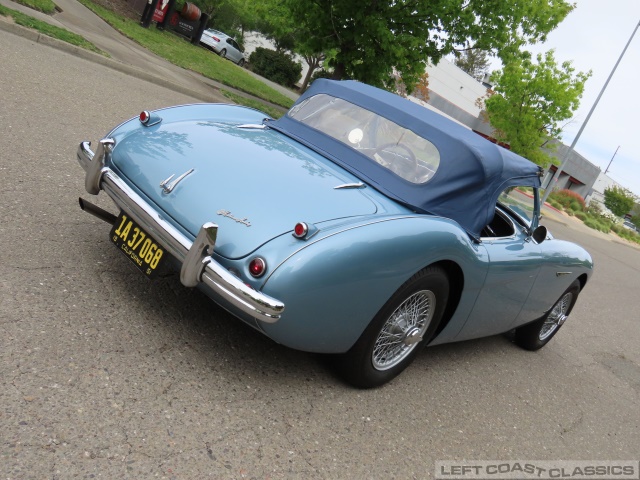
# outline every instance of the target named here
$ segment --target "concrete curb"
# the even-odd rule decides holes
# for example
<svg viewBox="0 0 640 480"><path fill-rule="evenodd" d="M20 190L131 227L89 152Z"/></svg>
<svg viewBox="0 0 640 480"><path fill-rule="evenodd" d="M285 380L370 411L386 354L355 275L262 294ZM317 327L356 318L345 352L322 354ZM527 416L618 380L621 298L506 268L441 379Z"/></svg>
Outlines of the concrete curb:
<svg viewBox="0 0 640 480"><path fill-rule="evenodd" d="M209 96L204 93L190 89L139 69L130 65L125 64L112 59L40 33L36 31L20 25L5 21L0 15L0 29L5 31L25 38L34 42L54 48L84 59L104 66L120 72L149 82L195 98L201 101L206 102L219 103L219 98L213 95ZM209 86L213 89L218 90L215 86Z"/></svg>

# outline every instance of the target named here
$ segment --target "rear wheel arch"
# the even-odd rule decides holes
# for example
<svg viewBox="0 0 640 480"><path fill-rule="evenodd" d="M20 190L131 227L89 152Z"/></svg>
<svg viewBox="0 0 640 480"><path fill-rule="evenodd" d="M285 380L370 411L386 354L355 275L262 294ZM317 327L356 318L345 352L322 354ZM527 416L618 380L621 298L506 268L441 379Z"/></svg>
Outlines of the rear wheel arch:
<svg viewBox="0 0 640 480"><path fill-rule="evenodd" d="M462 269L456 262L449 260L443 260L430 265L441 268L445 271L449 280L449 296L444 314L438 326L431 339L432 340L436 338L446 327L452 318L459 304L464 286L464 274Z"/></svg>
<svg viewBox="0 0 640 480"><path fill-rule="evenodd" d="M577 278L577 279L580 284L580 291L582 291L586 285L588 278L587 274L585 273L584 273Z"/></svg>
<svg viewBox="0 0 640 480"><path fill-rule="evenodd" d="M448 303L450 281L447 273L441 264L432 264L415 273L398 288L373 318L360 337L348 352L335 357L335 367L342 378L352 385L361 388L377 387L389 381L402 372L408 366L435 334Z"/></svg>

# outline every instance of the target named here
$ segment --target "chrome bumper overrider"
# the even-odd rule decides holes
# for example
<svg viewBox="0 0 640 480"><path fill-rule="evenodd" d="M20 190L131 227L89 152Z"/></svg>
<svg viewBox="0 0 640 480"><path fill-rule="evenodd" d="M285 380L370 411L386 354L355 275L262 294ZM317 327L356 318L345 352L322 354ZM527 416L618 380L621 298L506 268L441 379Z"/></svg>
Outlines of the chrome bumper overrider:
<svg viewBox="0 0 640 480"><path fill-rule="evenodd" d="M86 172L85 185L87 192L97 195L101 189L111 197L118 207L130 215L177 259L182 263L180 279L186 287L193 287L203 283L233 306L263 322L272 323L276 322L284 310L283 303L248 286L212 258L218 227L213 223L204 223L193 243L160 215L139 195L124 182L106 163L115 142L108 138L100 141L95 154L90 148L90 142L82 142L77 151L77 160Z"/></svg>

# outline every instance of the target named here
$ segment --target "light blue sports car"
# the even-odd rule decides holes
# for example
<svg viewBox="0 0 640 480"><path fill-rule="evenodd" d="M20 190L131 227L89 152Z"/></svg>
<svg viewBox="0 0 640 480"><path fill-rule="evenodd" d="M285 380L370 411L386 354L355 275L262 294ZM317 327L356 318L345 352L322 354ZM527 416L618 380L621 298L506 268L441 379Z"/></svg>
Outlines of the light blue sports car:
<svg viewBox="0 0 640 480"><path fill-rule="evenodd" d="M317 80L282 119L274 120L259 111L235 105L197 104L144 112L113 129L92 151L89 141L81 143L76 157L86 171L85 188L92 195L104 191L116 203L115 215L80 198L81 208L112 224L110 240L145 276L176 272L184 286L199 288L222 307L280 344L305 351L334 354L339 375L357 387L374 387L391 380L410 364L422 347L515 331L516 342L530 351L543 347L564 323L594 268L589 253L575 244L555 239L540 224L539 188L541 171L536 165L437 114L396 95L357 82Z"/></svg>

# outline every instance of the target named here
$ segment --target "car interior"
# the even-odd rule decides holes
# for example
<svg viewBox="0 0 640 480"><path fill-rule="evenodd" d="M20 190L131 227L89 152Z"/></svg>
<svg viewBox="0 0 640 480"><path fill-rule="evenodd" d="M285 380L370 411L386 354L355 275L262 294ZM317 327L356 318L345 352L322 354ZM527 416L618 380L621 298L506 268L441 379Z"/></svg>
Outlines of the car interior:
<svg viewBox="0 0 640 480"><path fill-rule="evenodd" d="M494 238L508 237L515 234L515 227L513 221L497 206L496 212L491 222L486 226L485 226L481 232L481 237Z"/></svg>

